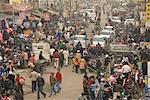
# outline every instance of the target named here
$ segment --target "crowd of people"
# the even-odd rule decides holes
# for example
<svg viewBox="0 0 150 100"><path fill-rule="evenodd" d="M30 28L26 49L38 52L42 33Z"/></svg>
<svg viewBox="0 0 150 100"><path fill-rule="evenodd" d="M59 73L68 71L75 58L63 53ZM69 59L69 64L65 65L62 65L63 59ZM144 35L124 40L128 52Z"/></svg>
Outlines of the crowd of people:
<svg viewBox="0 0 150 100"><path fill-rule="evenodd" d="M119 66L114 56L116 55L111 55L107 47L111 41L111 43L115 42L121 44L126 44L132 46L138 42L142 39L137 40L136 38L141 36L133 36L129 36L128 31L132 33L137 32L139 28L132 25L126 28L124 34L120 33L119 29L115 26L116 34L107 42L105 47L103 47L98 43L95 47L93 44L93 40L89 41L87 48L83 48L82 43L79 41L76 46L70 42L70 38L74 35L80 33L80 29L79 22L72 26L64 25L61 30L58 24L60 21L58 16L52 17L51 20L46 20L43 18L38 20L33 16L26 16L21 25L14 24L14 21L9 18L5 18L1 20L0 27L0 89L0 97L5 100L9 100L12 94L15 100L24 100L24 94L23 87L25 83L25 79L17 72L19 68L30 68L31 70L30 76L32 88L32 93L37 92L37 99L40 99L40 93L45 97L48 95L44 92L45 78L42 76L44 71L44 65L37 62L42 61L47 62L47 59L43 56L43 52L41 50L37 58L32 49L32 43L45 42L50 45L49 51L50 55L50 60L48 60L48 64L45 66L53 66L58 72L51 72L49 79L49 97L55 95L61 91L62 75L60 70L64 67L69 67L73 64L72 69L76 74L85 74L83 78L83 92L78 99L81 100L106 100L110 98L114 100L114 92L120 92L115 98L115 100L119 100L126 97L128 100L132 100L134 96L140 97L141 94L139 93L143 88L145 84L143 82L147 73L147 67L146 63L148 58L149 50L146 46L143 48L139 46L135 46L132 48L138 50L138 55L128 53L128 55L122 55ZM112 25L111 21L108 18L106 25ZM87 73L96 71L95 75L91 76ZM98 25L100 25L101 18L98 18ZM92 30L91 34L94 35L97 33ZM131 85L135 86L133 88L128 85ZM46 14L48 12L43 12ZM75 18L71 16L70 18ZM129 29L133 28L133 30ZM101 15L98 16L101 17ZM129 37L129 40L127 38ZM131 37L135 39L130 38Z"/></svg>
<svg viewBox="0 0 150 100"><path fill-rule="evenodd" d="M111 72L110 74L106 73L99 73L95 76L91 76L86 73L85 74L83 80L83 92L81 97L85 98L89 100L96 100L94 99L102 100L113 99L118 100L126 98L131 98L126 100L132 100L133 98L137 98L141 96L143 92L140 91L143 90L144 86L143 79L141 78L141 74L138 68L138 66L134 66L130 64L130 62L125 61L120 65L116 66L112 68L111 67ZM114 95L114 93L119 93L116 95ZM136 95L137 97L134 96Z"/></svg>
<svg viewBox="0 0 150 100"><path fill-rule="evenodd" d="M14 71L8 70L7 70L5 74L0 76L0 94L1 94L0 98L3 100L3 99L6 100L10 100L10 95L13 95L13 98L16 100L24 100L23 96L24 92L23 90L23 86L25 82L25 79L23 77L22 78L18 72L15 76Z"/></svg>
<svg viewBox="0 0 150 100"><path fill-rule="evenodd" d="M46 60L44 56L43 57L43 52L41 51L38 58L37 59L35 55L32 51L32 44L33 42L38 40L38 42L44 41L42 37L34 35L41 35L44 37L49 34L50 37L51 35L49 32L46 35L48 25L45 25L47 22L39 22L38 24L38 20L32 19L28 16L23 20L22 25L16 25L13 20L9 20L6 18L3 19L1 25L0 30L1 28L0 37L0 96L2 100L8 100L13 96L15 100L24 100L24 96L23 85L25 84L25 80L23 77L22 78L18 72L18 68L21 69L27 68L31 68L31 73L30 77L32 82L32 92L38 91L37 92L37 99L40 99L40 94L41 92L45 98L47 96L46 95L43 91L43 87L45 83L45 81L43 77L42 78L43 70L43 65L41 65L37 64L38 60ZM49 86L50 85L50 92L49 96L51 97L54 91L55 94L59 92L61 89L60 85L62 80L62 77L59 68L59 64L62 68L63 64L62 65L64 59L66 67L68 64L68 54L69 56L67 49L62 52L57 52L59 51L53 48L62 48L63 44L62 40L60 40L61 36L61 34L59 31L55 33L57 34L51 36L51 38L54 36L56 37L54 38L58 40L58 44L53 43L49 42L51 46L50 50L51 54L50 58L52 63L54 60L54 66L58 69L58 73L51 73ZM46 33L44 34L41 33L42 29L40 28L44 25L46 28L42 31Z"/></svg>
<svg viewBox="0 0 150 100"><path fill-rule="evenodd" d="M40 99L40 92L44 97L45 98L46 97L46 93L44 93L43 89L45 84L45 80L42 76L40 72L39 74L35 69L31 72L30 76L32 83L31 81L32 85L32 92L33 94L36 90L38 92L37 97L37 99ZM54 96L55 95L60 92L61 88L61 85L60 85L62 82L62 75L59 69L58 70L56 73L52 72L50 74L49 83L50 87L49 92L49 96L50 98L53 94L54 92Z"/></svg>

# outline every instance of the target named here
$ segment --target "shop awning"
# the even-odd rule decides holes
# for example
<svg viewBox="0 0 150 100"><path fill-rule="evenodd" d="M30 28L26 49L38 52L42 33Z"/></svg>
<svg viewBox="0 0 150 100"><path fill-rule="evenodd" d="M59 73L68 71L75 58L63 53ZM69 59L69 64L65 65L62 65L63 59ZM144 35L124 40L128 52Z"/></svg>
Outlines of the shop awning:
<svg viewBox="0 0 150 100"><path fill-rule="evenodd" d="M12 11L19 12L25 12L29 11L33 9L33 6L29 5L18 4L14 5L8 4L2 4L0 5L1 7L0 8L2 12L14 12Z"/></svg>
<svg viewBox="0 0 150 100"><path fill-rule="evenodd" d="M26 12L32 10L33 8L33 6L29 5L22 5L18 4L20 5L13 5L13 9L16 11Z"/></svg>
<svg viewBox="0 0 150 100"><path fill-rule="evenodd" d="M58 15L59 13L52 10L48 10L48 12L52 14L53 16L53 14Z"/></svg>

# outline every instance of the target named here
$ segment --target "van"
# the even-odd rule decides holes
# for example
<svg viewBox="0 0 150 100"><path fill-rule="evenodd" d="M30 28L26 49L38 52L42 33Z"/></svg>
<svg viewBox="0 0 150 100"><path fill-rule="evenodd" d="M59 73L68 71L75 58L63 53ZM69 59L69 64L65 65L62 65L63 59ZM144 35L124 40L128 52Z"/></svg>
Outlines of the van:
<svg viewBox="0 0 150 100"><path fill-rule="evenodd" d="M82 9L78 12L82 13L86 13L88 17L89 17L91 22L95 22L96 18L96 16L95 9Z"/></svg>
<svg viewBox="0 0 150 100"><path fill-rule="evenodd" d="M79 41L81 43L83 48L86 48L87 44L87 39L86 35L75 35L74 38L73 42L75 47Z"/></svg>

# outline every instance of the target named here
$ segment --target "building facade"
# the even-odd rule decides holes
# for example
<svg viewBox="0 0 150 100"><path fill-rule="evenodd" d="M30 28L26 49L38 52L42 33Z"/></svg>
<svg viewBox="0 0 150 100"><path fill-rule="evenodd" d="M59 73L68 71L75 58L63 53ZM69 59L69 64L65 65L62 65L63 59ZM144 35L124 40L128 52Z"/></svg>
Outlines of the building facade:
<svg viewBox="0 0 150 100"><path fill-rule="evenodd" d="M0 0L0 4L3 3L9 3L11 1L9 0Z"/></svg>

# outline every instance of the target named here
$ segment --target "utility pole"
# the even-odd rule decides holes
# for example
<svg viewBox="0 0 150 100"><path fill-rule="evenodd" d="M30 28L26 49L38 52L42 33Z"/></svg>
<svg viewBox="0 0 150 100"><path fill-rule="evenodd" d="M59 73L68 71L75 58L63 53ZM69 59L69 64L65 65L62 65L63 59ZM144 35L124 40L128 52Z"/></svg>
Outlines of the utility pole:
<svg viewBox="0 0 150 100"><path fill-rule="evenodd" d="M46 8L47 12L49 8L49 4L48 0L46 0Z"/></svg>
<svg viewBox="0 0 150 100"><path fill-rule="evenodd" d="M72 6L72 0L68 0L69 8L69 16L71 14Z"/></svg>

